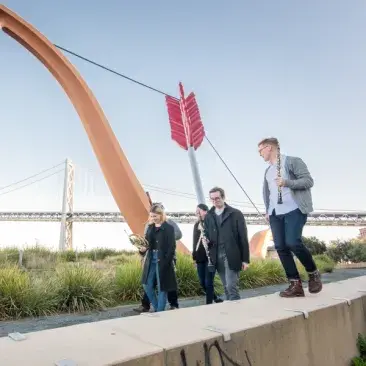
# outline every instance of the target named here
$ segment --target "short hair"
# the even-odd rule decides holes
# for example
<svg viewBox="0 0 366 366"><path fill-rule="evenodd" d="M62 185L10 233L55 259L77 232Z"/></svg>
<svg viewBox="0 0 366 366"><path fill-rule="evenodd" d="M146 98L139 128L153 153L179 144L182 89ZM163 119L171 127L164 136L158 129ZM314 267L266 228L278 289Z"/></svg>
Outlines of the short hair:
<svg viewBox="0 0 366 366"><path fill-rule="evenodd" d="M280 146L279 145L279 142L277 138L273 137L269 137L271 138L265 138L261 140L258 144L258 146L266 144L266 145L270 145L276 147Z"/></svg>
<svg viewBox="0 0 366 366"><path fill-rule="evenodd" d="M209 194L216 192L219 192L221 197L221 198L225 198L225 193L224 189L221 188L216 186L217 187L213 187L209 192Z"/></svg>

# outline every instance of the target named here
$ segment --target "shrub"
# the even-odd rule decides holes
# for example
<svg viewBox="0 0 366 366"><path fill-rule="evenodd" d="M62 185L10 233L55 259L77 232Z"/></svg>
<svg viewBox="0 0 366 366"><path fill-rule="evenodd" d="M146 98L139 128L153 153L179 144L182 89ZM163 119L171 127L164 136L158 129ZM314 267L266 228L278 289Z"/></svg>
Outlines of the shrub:
<svg viewBox="0 0 366 366"><path fill-rule="evenodd" d="M56 310L56 305L55 294L50 287L46 286L46 282L41 283L36 281L33 284L29 275L16 267L9 267L0 269L0 320L33 316L46 315L52 313Z"/></svg>
<svg viewBox="0 0 366 366"><path fill-rule="evenodd" d="M177 259L176 272L178 285L179 295L181 297L190 297L204 294L201 288L195 264L190 256L186 255L178 254Z"/></svg>
<svg viewBox="0 0 366 366"><path fill-rule="evenodd" d="M68 262L76 262L78 258L77 257L77 253L75 251L71 250L66 250L68 251L61 252L59 255L61 261Z"/></svg>
<svg viewBox="0 0 366 366"><path fill-rule="evenodd" d="M324 254L319 254L321 255L316 255L315 254L314 259L320 272L330 273L333 272L333 271L335 267L335 263L328 255Z"/></svg>
<svg viewBox="0 0 366 366"><path fill-rule="evenodd" d="M0 265L2 266L6 266L10 264L17 265L19 260L19 251L17 248L7 247L9 248L4 248L0 249Z"/></svg>
<svg viewBox="0 0 366 366"><path fill-rule="evenodd" d="M253 259L249 267L246 271L241 271L240 274L239 285L240 289L243 289L259 287L275 284L283 283L286 279L284 271L280 261L276 259L267 260L259 260Z"/></svg>
<svg viewBox="0 0 366 366"><path fill-rule="evenodd" d="M362 335L359 332L357 339L357 347L360 354L360 355L361 356L352 358L351 362L351 366L366 366L366 337Z"/></svg>
<svg viewBox="0 0 366 366"><path fill-rule="evenodd" d="M358 240L342 241L338 240L333 242L327 251L327 255L333 259L336 263L343 262L351 262L353 263L366 262L366 242L362 240Z"/></svg>
<svg viewBox="0 0 366 366"><path fill-rule="evenodd" d="M80 265L79 266L71 265L59 267L56 272L55 282L58 289L57 288L58 305L61 311L74 312L78 312L87 311L95 309L102 309L113 304L114 300L113 293L113 288L110 282L108 282L105 275L100 271L92 267Z"/></svg>
<svg viewBox="0 0 366 366"><path fill-rule="evenodd" d="M327 248L325 242L320 240L317 238L313 236L311 237L302 237L303 242L306 247L307 247L312 255L317 255L325 253L327 250Z"/></svg>
<svg viewBox="0 0 366 366"><path fill-rule="evenodd" d="M88 251L81 252L78 254L80 258L87 258L94 261L103 260L107 257L110 256L114 256L122 253L114 249L108 248L95 248L95 249Z"/></svg>
<svg viewBox="0 0 366 366"><path fill-rule="evenodd" d="M359 242L354 242L350 247L347 252L347 255L350 261L354 263L366 262L366 244Z"/></svg>
<svg viewBox="0 0 366 366"><path fill-rule="evenodd" d="M115 290L117 299L122 302L137 302L141 300L142 293L143 293L141 281L142 269L141 263L139 259L135 258L136 259L118 267L117 267L116 271L115 284Z"/></svg>
<svg viewBox="0 0 366 366"><path fill-rule="evenodd" d="M327 251L327 255L335 261L336 263L341 262L346 262L350 260L348 256L348 252L352 245L353 244L349 241L345 241L337 240L332 242Z"/></svg>

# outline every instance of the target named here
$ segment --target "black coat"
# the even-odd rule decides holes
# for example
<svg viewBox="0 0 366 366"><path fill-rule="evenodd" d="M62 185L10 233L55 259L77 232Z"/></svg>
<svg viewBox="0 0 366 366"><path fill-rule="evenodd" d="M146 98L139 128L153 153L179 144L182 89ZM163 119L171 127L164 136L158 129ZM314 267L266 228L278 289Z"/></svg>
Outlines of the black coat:
<svg viewBox="0 0 366 366"><path fill-rule="evenodd" d="M202 243L199 242L200 238L201 232L198 227L199 223L200 222L196 222L194 225L193 230L193 245L192 256L193 260L197 262L198 263L203 263L208 261L207 257L206 252Z"/></svg>
<svg viewBox="0 0 366 366"><path fill-rule="evenodd" d="M243 213L239 210L225 204L225 208L222 214L222 222L220 228L224 243L229 267L231 270L240 271L242 266L242 262L250 263L249 244L246 223ZM209 252L210 258L213 264L217 264L218 246L218 230L214 207L212 207L204 218L206 235L209 241Z"/></svg>
<svg viewBox="0 0 366 366"><path fill-rule="evenodd" d="M155 233L155 237L157 245L159 264L159 274L161 291L165 291L167 292L177 290L177 283L174 260L176 247L174 228L165 221L161 226L159 230ZM150 267L151 259L151 252L148 250L145 257L142 275L142 284L146 284ZM155 229L155 225L151 224L147 229L145 236L150 245L152 239L152 234Z"/></svg>

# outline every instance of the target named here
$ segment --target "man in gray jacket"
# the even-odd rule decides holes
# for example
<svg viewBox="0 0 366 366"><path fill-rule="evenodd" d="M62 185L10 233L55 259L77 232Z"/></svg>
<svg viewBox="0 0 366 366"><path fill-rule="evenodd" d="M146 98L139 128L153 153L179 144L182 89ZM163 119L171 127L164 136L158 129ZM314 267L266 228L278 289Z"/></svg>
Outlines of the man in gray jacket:
<svg viewBox="0 0 366 366"><path fill-rule="evenodd" d="M264 174L263 195L266 211L266 216L271 228L274 244L290 284L288 288L279 294L283 297L301 297L305 296L300 277L293 257L294 253L307 271L309 278L308 288L310 293L319 293L322 289L322 284L319 272L311 254L302 241L302 232L307 220L307 215L313 211L311 189L314 183L306 165L301 158L280 154L279 143L276 138L266 138L259 142L258 147L259 154L269 165ZM282 203L278 203L279 187L282 195ZM280 166L280 174L276 173Z"/></svg>

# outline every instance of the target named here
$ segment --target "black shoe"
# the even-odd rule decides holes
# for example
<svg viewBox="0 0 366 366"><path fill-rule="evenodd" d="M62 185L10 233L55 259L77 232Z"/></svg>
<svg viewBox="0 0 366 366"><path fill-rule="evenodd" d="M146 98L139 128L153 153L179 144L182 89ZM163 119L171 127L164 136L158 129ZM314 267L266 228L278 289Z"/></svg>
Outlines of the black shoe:
<svg viewBox="0 0 366 366"><path fill-rule="evenodd" d="M138 313L149 312L150 309L142 306L141 305L137 308L135 308L132 310Z"/></svg>
<svg viewBox="0 0 366 366"><path fill-rule="evenodd" d="M224 301L220 298L217 298L213 301L216 303L221 303Z"/></svg>

